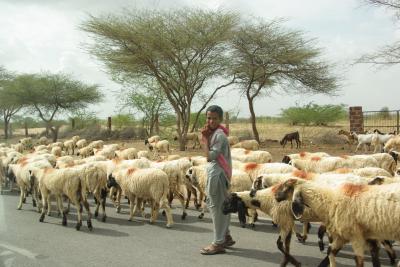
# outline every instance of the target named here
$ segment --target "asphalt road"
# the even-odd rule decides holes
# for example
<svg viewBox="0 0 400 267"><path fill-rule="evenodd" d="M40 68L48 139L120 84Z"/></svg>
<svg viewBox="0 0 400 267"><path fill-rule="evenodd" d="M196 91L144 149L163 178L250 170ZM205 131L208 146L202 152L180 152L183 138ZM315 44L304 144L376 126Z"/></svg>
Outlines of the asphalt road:
<svg viewBox="0 0 400 267"><path fill-rule="evenodd" d="M181 221L180 216L181 210L174 201L173 209L175 225L170 229L165 228L165 219L160 215L157 223L150 225L146 219L138 217L136 222L128 222L128 206L124 203L122 213L117 214L109 203L107 209L108 221L93 220L93 231L89 232L85 221L80 231L75 231L76 215L74 207L68 217L68 224L65 228L61 224L61 219L54 211L51 217L46 216L44 224L39 222L39 215L32 206L30 196L22 210L16 210L18 197L16 192L6 193L0 196L0 266L8 267L15 266L20 267L25 266L34 267L93 266L97 267L106 266L238 266L272 266L278 266L283 256L276 247L277 231L268 218L260 218L254 230L240 227L236 216L232 217L231 234L238 243L225 254L206 256L199 254L200 248L208 244L212 238L212 223L207 213L202 221L197 218L198 212L194 210L189 210L189 215L185 221ZM305 246L292 239L291 252L297 260L304 266L316 267L325 255L319 252L316 233L317 228L314 224ZM337 255L338 266L355 266L351 247L347 246ZM385 252L381 250L381 258L382 266L391 266ZM366 266L372 266L368 252ZM399 246L394 246L399 256Z"/></svg>

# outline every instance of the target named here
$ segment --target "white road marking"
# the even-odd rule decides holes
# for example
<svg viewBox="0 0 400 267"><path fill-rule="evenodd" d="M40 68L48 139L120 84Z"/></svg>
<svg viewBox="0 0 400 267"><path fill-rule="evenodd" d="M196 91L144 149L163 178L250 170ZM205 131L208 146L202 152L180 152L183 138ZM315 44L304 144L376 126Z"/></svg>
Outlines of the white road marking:
<svg viewBox="0 0 400 267"><path fill-rule="evenodd" d="M14 252L22 255L31 259L37 259L35 258L39 255L25 249L21 248L6 244L2 243L0 243L0 246L5 248Z"/></svg>

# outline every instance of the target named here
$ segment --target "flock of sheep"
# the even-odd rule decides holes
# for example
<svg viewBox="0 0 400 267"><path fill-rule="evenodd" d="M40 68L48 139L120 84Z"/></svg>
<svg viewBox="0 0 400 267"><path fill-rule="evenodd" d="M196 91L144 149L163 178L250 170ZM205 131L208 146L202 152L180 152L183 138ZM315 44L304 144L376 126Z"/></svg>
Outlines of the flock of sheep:
<svg viewBox="0 0 400 267"><path fill-rule="evenodd" d="M300 220L304 225L302 233L295 233L298 240L304 243L311 222L320 222L319 237L320 250L324 249L322 239L326 231L330 241L327 258L319 266L335 266L335 256L344 244L351 242L356 256L356 266L363 266L363 253L366 248L370 248L374 266L380 266L377 251L381 243L394 263L396 257L390 241L400 239L400 231L398 225L400 221L400 173L397 167L398 154L396 150L400 151L400 136L394 136L385 143L385 153L335 157L323 152L310 153L306 152L286 155L281 162L274 162L269 152L260 150L257 142L253 140L239 142L238 137L229 137L233 162L233 173L231 181L231 194L224 204L224 213L238 213L241 224L255 226L258 209L270 216L279 229L278 248L283 254L282 267L290 263L296 266L301 265L290 253L290 243L295 221ZM186 211L192 199L199 212L199 219L204 216L207 159L203 156L185 157L170 154L170 143L156 135L145 140L148 150L139 151L133 147L124 149L118 144L105 144L101 140L89 142L74 135L70 140L48 144L46 137L34 142L31 138L21 139L19 143L10 147L0 143L0 192L8 185L11 189L14 183L19 187L20 197L16 208L21 209L29 193L32 197L32 203L40 214L39 221L42 222L51 211L51 201L56 200L58 212L62 217L62 224L66 225L70 202L74 205L78 214L77 231L83 226L82 206L87 212L87 227L92 230L92 214L87 195L92 194L96 201L94 216L98 216L102 206L102 222L107 220L105 205L107 198L111 200L117 212L121 212L121 199L123 195L129 200L130 214L129 220L133 220L137 212L154 223L161 207L165 211L167 228L174 226L170 207L174 197L179 200L182 211L181 219L185 221ZM199 138L195 135L187 140L196 146ZM145 212L145 202L152 208L148 216ZM152 160L161 153L167 153L164 157ZM66 209L63 201L69 202Z"/></svg>

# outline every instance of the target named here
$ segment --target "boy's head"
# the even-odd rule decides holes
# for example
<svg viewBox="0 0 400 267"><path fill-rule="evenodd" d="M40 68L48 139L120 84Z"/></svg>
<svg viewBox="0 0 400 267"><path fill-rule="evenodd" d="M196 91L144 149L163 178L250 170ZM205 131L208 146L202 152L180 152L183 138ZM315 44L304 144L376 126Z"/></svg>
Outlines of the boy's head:
<svg viewBox="0 0 400 267"><path fill-rule="evenodd" d="M206 117L207 125L212 129L216 129L222 121L223 119L223 112L222 108L216 105L211 105L213 106L209 106L206 111Z"/></svg>

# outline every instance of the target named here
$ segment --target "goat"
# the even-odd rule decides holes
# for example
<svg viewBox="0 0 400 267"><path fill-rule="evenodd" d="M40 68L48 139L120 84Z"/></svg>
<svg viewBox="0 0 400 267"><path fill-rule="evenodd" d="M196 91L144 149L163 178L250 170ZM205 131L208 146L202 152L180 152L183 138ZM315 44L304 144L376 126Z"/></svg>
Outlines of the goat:
<svg viewBox="0 0 400 267"><path fill-rule="evenodd" d="M280 142L280 143L283 147L284 148L287 142L290 141L291 143L291 148L293 148L293 144L292 141L295 140L296 142L296 148L299 148L301 145L299 134L299 132L297 131L295 132L294 132L286 134Z"/></svg>

